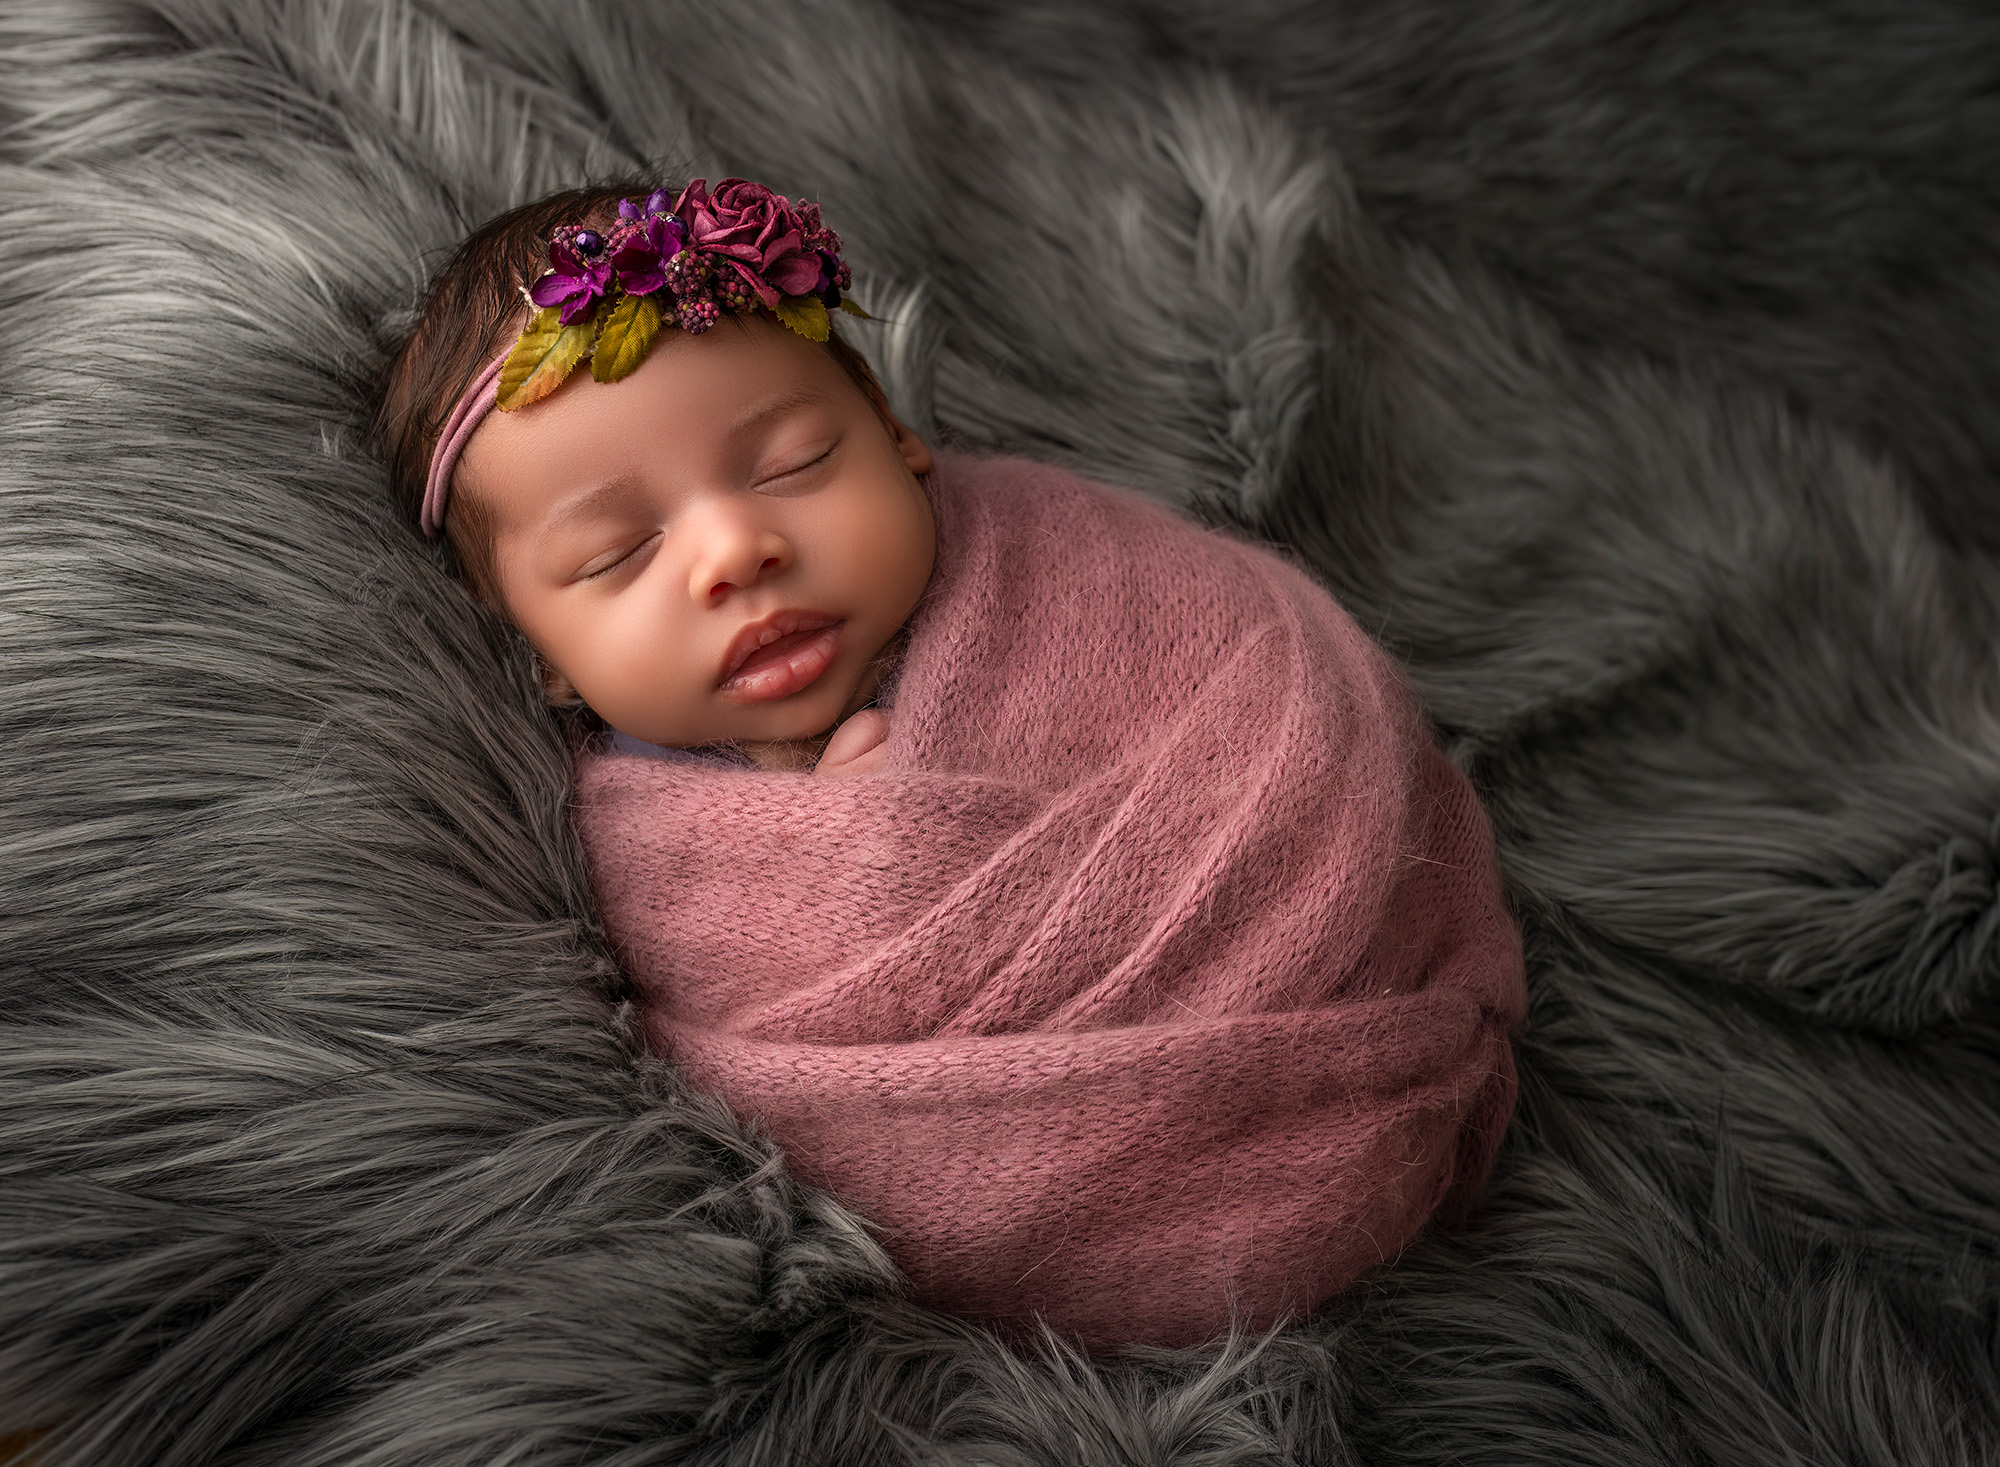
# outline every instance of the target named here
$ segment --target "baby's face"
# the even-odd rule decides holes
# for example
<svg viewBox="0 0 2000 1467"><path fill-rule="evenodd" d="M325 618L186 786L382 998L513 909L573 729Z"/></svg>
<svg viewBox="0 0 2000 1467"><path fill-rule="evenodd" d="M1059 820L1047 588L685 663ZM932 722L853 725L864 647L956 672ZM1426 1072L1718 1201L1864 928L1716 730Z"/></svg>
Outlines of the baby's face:
<svg viewBox="0 0 2000 1467"><path fill-rule="evenodd" d="M753 743L816 736L865 702L880 674L869 665L912 614L935 562L935 521L919 478L932 456L913 432L883 415L826 350L763 317L727 318L699 337L668 330L634 374L602 385L581 367L550 397L522 409L489 415L471 438L455 472L454 492L476 496L493 521L494 577L508 613L551 667L555 691L574 691L614 728L651 743L684 747L728 738Z"/></svg>

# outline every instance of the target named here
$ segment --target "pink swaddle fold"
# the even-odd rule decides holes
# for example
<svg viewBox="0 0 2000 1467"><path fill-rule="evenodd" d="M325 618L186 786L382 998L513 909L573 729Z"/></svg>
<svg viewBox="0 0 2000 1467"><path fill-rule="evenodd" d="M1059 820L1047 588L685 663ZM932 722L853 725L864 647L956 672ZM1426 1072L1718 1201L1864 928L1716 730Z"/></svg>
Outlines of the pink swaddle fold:
<svg viewBox="0 0 2000 1467"><path fill-rule="evenodd" d="M1092 1347L1203 1342L1238 1314L1255 1328L1316 1303L1395 1254L1437 1210L1462 1207L1482 1183L1515 1101L1509 1034L1525 1006L1520 941L1501 897L1488 828L1469 785L1441 756L1392 664L1323 589L1274 553L1201 528L1148 500L1027 461L945 457L927 481L940 531L937 565L897 679L885 770L839 780L581 753L575 812L603 917L642 996L647 1034L688 1080L769 1129L795 1173L868 1216L925 1303L1006 1325L1039 1314Z"/></svg>

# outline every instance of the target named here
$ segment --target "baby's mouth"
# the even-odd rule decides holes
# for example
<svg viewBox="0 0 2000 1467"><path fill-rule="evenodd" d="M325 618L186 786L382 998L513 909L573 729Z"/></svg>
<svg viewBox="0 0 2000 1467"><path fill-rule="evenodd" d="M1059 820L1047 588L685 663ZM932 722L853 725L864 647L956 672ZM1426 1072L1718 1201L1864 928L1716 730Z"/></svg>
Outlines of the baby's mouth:
<svg viewBox="0 0 2000 1467"><path fill-rule="evenodd" d="M784 698L813 684L839 656L843 622L816 612L782 612L744 629L732 643L718 690L732 701L752 703Z"/></svg>

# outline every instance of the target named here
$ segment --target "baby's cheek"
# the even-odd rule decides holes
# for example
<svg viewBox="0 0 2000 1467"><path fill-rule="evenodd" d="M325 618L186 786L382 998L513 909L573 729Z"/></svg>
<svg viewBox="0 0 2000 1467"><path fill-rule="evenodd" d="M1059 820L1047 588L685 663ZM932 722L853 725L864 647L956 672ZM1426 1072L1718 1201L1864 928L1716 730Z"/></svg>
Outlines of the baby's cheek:
<svg viewBox="0 0 2000 1467"><path fill-rule="evenodd" d="M630 719L659 731L654 742L681 743L689 732L708 733L703 724L705 699L701 695L713 673L695 667L680 639L661 628L666 619L657 614L645 615L642 599L633 597L633 612L603 623L580 649L607 696L618 703Z"/></svg>

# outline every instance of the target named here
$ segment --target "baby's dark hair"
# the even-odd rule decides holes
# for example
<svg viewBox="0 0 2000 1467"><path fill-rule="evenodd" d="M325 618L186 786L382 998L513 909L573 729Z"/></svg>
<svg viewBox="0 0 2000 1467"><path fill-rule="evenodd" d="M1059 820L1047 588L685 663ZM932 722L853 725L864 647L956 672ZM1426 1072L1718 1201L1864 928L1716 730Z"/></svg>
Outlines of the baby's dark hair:
<svg viewBox="0 0 2000 1467"><path fill-rule="evenodd" d="M388 465L397 499L413 525L419 521L430 461L440 433L458 399L519 328L525 306L521 290L546 269L548 236L561 225L580 224L607 230L616 222L619 201L648 195L661 185L655 180L629 179L559 192L495 217L467 236L433 277L415 326L390 365L380 386L372 428L373 443ZM475 496L453 494L448 501L443 530L460 573L479 596L498 606L491 521ZM834 331L825 346L849 377L879 406L882 392L867 362Z"/></svg>

